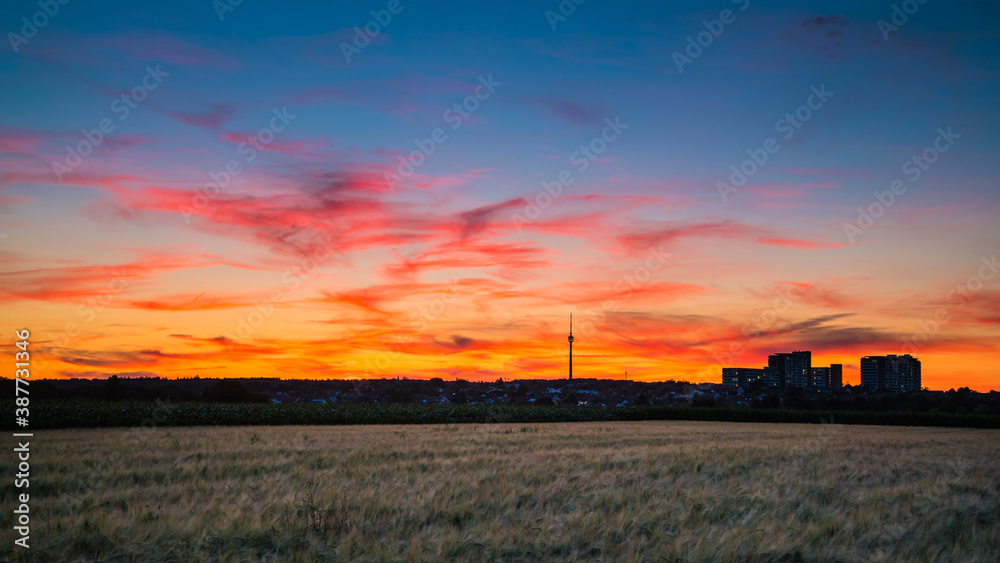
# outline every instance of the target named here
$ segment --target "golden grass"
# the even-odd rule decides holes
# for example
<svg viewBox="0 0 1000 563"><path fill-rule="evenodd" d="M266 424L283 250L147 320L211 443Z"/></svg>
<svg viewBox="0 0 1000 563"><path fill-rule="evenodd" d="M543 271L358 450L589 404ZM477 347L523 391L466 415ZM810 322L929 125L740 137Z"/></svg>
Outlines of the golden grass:
<svg viewBox="0 0 1000 563"><path fill-rule="evenodd" d="M32 442L32 561L276 561L595 560L618 561L1000 561L1000 431L987 430L681 422L637 422L631 423L314 427L160 428L139 432L116 429L37 432ZM13 548L7 508L0 559L19 559L24 550ZM14 488L4 488L5 507L13 504Z"/></svg>

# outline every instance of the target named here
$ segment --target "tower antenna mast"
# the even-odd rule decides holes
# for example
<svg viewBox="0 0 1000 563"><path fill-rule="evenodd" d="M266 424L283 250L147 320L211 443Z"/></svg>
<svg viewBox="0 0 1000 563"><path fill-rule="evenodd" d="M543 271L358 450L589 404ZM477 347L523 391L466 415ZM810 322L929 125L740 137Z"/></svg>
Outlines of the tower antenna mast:
<svg viewBox="0 0 1000 563"><path fill-rule="evenodd" d="M572 314L571 312L570 325L570 330L568 338L569 346L569 368L568 377L571 381L573 377L572 362L572 346L574 339L572 332Z"/></svg>

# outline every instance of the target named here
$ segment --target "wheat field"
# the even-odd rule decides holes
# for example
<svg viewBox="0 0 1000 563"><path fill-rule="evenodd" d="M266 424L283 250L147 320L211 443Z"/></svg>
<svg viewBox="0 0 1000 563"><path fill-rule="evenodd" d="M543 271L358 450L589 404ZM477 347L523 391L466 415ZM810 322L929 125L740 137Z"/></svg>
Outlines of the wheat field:
<svg viewBox="0 0 1000 563"><path fill-rule="evenodd" d="M30 561L539 561L999 561L1000 548L1000 430L684 422L390 426L174 428L38 431L32 440L31 549L13 547L11 509L4 509L2 559ZM5 508L14 504L15 491L8 480L3 492Z"/></svg>

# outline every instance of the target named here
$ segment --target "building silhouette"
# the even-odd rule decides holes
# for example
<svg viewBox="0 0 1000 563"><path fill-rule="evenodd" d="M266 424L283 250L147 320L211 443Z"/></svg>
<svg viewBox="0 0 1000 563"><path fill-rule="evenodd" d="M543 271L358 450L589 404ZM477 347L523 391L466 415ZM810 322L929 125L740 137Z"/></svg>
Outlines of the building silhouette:
<svg viewBox="0 0 1000 563"><path fill-rule="evenodd" d="M842 364L831 364L831 367L812 367L812 380L810 385L815 386L820 386L835 389L842 387L842 376L843 368Z"/></svg>
<svg viewBox="0 0 1000 563"><path fill-rule="evenodd" d="M745 389L750 385L759 381L767 386L784 387L821 387L834 389L842 387L842 364L833 364L829 367L812 367L811 351L794 351L789 353L778 353L768 356L768 366L760 368L724 367L722 373L724 385L734 385Z"/></svg>
<svg viewBox="0 0 1000 563"><path fill-rule="evenodd" d="M811 351L795 351L790 353L781 353L773 354L768 357L768 367L776 372L779 386L788 387L808 387L811 381L812 374Z"/></svg>
<svg viewBox="0 0 1000 563"><path fill-rule="evenodd" d="M908 354L901 356L894 355L878 356L863 356L860 361L861 385L874 390L919 391L921 387L921 362L917 359Z"/></svg>
<svg viewBox="0 0 1000 563"><path fill-rule="evenodd" d="M746 389L750 384L764 379L766 385L777 385L776 380L772 381L773 378L767 378L767 368L751 368L729 367L723 369L723 384L737 386Z"/></svg>

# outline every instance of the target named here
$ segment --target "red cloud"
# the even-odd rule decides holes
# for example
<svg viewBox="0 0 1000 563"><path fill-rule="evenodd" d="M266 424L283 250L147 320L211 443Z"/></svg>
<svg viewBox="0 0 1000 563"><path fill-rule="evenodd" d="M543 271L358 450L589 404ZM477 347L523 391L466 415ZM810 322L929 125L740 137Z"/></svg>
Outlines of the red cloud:
<svg viewBox="0 0 1000 563"><path fill-rule="evenodd" d="M788 300L795 303L844 311L858 309L871 306L873 302L879 300L871 296L865 297L848 296L844 294L841 288L835 288L830 284L820 284L797 282L777 282L773 287L766 291L750 290L751 295L764 300L772 299L776 296L787 296Z"/></svg>
<svg viewBox="0 0 1000 563"><path fill-rule="evenodd" d="M623 280L572 283L547 287L532 294L542 296L554 302L584 306L591 305L600 305L608 301L615 302L617 307L641 301L645 299L655 300L657 304L663 304L707 291L704 287L691 284L672 282L664 282L628 283Z"/></svg>
<svg viewBox="0 0 1000 563"><path fill-rule="evenodd" d="M509 278L518 276L527 270L545 267L552 264L541 258L550 251L530 244L520 243L468 243L443 243L434 249L424 252L413 258L383 266L383 270L390 279L410 279L422 271L430 269L483 268L494 269L500 278Z"/></svg>
<svg viewBox="0 0 1000 563"><path fill-rule="evenodd" d="M257 296L215 295L210 294L206 291L199 294L180 294L162 297L155 299L128 301L127 307L157 311L171 311L175 312L186 311L217 310L239 308L251 306L266 299L264 295Z"/></svg>
<svg viewBox="0 0 1000 563"><path fill-rule="evenodd" d="M139 281L147 280L160 273L178 269L209 265L216 263L202 259L192 260L160 255L147 255L134 262L110 266L89 265L67 266L0 272L0 282L4 289L0 291L0 302L10 302L28 299L51 302L80 302L88 298L101 297L110 302L110 296L120 294Z"/></svg>

